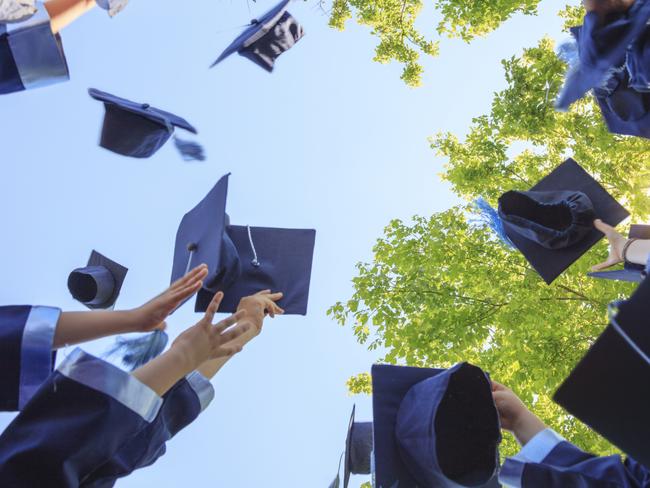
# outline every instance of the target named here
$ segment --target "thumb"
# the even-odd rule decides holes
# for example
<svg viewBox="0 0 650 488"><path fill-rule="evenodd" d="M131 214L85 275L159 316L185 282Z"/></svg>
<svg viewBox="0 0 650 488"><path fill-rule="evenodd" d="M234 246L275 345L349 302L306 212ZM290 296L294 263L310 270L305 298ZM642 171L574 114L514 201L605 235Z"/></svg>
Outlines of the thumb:
<svg viewBox="0 0 650 488"><path fill-rule="evenodd" d="M611 226L607 224L600 219L595 219L594 224L595 228L604 234L609 238L612 234L616 232L614 228Z"/></svg>

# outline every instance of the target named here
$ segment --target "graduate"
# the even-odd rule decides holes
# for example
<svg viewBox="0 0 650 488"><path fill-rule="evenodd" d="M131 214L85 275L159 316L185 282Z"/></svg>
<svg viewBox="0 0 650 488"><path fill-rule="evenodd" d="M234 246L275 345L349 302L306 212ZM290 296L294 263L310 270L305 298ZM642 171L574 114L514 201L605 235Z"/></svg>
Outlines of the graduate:
<svg viewBox="0 0 650 488"><path fill-rule="evenodd" d="M203 281L208 274L207 266L201 264L175 282L164 292L136 309L123 311L62 312L59 308L36 306L0 306L0 355L3 359L3 367L0 376L0 411L21 411L38 389L48 378L52 371L57 350L63 347L117 334L133 332L146 332L165 328L165 320L177 307L200 289Z"/></svg>
<svg viewBox="0 0 650 488"><path fill-rule="evenodd" d="M0 94L7 94L44 86L69 80L69 72L60 34L61 30L91 10L97 5L106 10L112 17L126 6L129 0L51 0L44 3L31 0L0 0Z"/></svg>
<svg viewBox="0 0 650 488"><path fill-rule="evenodd" d="M611 226L600 220L596 220L593 225L605 235L609 242L610 247L608 256L606 260L593 266L592 271L601 271L621 263L629 263L641 266L647 266L650 253L650 239L643 239L634 237L626 238L617 231Z"/></svg>
<svg viewBox="0 0 650 488"><path fill-rule="evenodd" d="M197 418L200 413L207 408L214 396L214 390L209 380L215 376L232 356L224 356L203 363L199 368L177 383L163 397L163 402L159 412L153 422L122 446L112 458L92 473L82 486L90 488L108 488L114 486L117 479L128 475L137 469L152 465L166 452L166 442ZM275 303L282 298L282 293L272 293L268 289L240 300L238 311L246 311L245 319L251 326L249 330L241 335L235 342L241 348L261 333L264 319L267 315L273 318L284 311Z"/></svg>
<svg viewBox="0 0 650 488"><path fill-rule="evenodd" d="M606 488L645 488L650 487L650 470L631 458L622 460L620 456L599 457L586 453L570 443L545 425L538 417L534 415L510 389L493 381L493 395L499 415L502 428L513 433L522 448L518 454L506 460L501 469L499 481L506 486L520 488L557 487Z"/></svg>
<svg viewBox="0 0 650 488"><path fill-rule="evenodd" d="M239 339L253 327L246 319L247 312L243 309L216 324L212 322L223 297L223 293L217 293L199 322L182 333L174 342L169 350L130 374L77 348L42 384L0 437L0 486L40 487L45 486L64 488L87 486L96 471L131 441L155 422L164 405L163 397L179 383L211 360L230 357L243 349Z"/></svg>

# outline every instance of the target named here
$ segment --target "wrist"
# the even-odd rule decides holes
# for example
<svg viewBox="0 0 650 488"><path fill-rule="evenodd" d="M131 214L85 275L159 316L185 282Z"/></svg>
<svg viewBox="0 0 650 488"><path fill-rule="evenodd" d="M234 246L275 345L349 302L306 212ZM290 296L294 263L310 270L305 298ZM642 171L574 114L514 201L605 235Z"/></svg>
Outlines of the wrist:
<svg viewBox="0 0 650 488"><path fill-rule="evenodd" d="M197 369L204 361L200 358L197 355L193 348L182 342L174 342L168 352L170 360L174 362L177 368L184 372L183 376Z"/></svg>
<svg viewBox="0 0 650 488"><path fill-rule="evenodd" d="M540 432L546 429L546 426L538 417L528 410L525 410L519 417L514 424L512 430L518 442L523 446L524 446L536 435Z"/></svg>

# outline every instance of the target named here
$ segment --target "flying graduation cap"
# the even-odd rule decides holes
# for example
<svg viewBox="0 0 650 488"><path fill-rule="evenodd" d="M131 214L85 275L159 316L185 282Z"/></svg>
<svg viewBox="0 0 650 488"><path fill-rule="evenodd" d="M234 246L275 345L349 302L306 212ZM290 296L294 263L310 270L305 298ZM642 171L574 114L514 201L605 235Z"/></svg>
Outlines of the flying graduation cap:
<svg viewBox="0 0 650 488"><path fill-rule="evenodd" d="M371 474L371 461L373 446L373 426L372 422L355 422L355 415L356 406L354 406L350 418L346 440L346 447L344 455L344 488L348 488L350 478L351 474ZM340 478L338 474L335 480L330 484L330 488L338 488L340 484Z"/></svg>
<svg viewBox="0 0 650 488"><path fill-rule="evenodd" d="M628 49L648 30L646 25L650 18L650 0L636 0L627 12L610 13L603 23L596 12L587 12L582 26L572 28L571 31L577 44L578 59L568 70L564 86L556 103L557 108L565 111L570 105L584 96L588 91L604 84L614 71L618 70L625 65Z"/></svg>
<svg viewBox="0 0 650 488"><path fill-rule="evenodd" d="M72 271L68 278L68 288L74 299L80 302L90 309L109 309L113 307L117 299L128 271L127 268L111 260L94 250L93 250L86 266Z"/></svg>
<svg viewBox="0 0 650 488"><path fill-rule="evenodd" d="M645 279L646 275L646 266L625 261L623 269L588 273L588 276L595 278L620 281L639 283ZM629 239L650 239L650 225L632 225L629 232Z"/></svg>
<svg viewBox="0 0 650 488"><path fill-rule="evenodd" d="M129 0L96 0L97 5L108 12L109 16L113 17L123 10L128 4Z"/></svg>
<svg viewBox="0 0 650 488"><path fill-rule="evenodd" d="M554 395L554 401L637 461L650 468L650 450L647 443L650 438L650 331L647 324L650 313L650 280L644 280L629 300L620 305L618 313L610 319L610 323Z"/></svg>
<svg viewBox="0 0 650 488"><path fill-rule="evenodd" d="M602 238L603 234L593 226L593 222L597 217L610 225L615 226L629 216L628 212L594 179L574 160L568 159L528 191L509 191L500 197L498 213L501 223L508 238L549 285L572 264Z"/></svg>
<svg viewBox="0 0 650 488"><path fill-rule="evenodd" d="M190 269L202 263L208 264L209 274L197 296L195 311L204 313L216 291L224 291L224 296L220 308L221 312L235 313L240 299L265 289L283 292L283 298L277 303L288 314L306 315L316 230L271 228L230 225L229 216L225 213L229 175L224 175L203 200L183 217L177 232L171 282L181 277Z"/></svg>
<svg viewBox="0 0 650 488"><path fill-rule="evenodd" d="M35 0L0 0L0 24L9 23L16 23L24 21L32 17L38 10Z"/></svg>
<svg viewBox="0 0 650 488"><path fill-rule="evenodd" d="M448 488L474 487L499 488L498 477L499 457L498 448L501 438L499 419L492 395L490 380L481 369L465 362L448 369L435 369L377 365L372 366L374 434L375 484L376 488L408 488L427 487Z"/></svg>
<svg viewBox="0 0 650 488"><path fill-rule="evenodd" d="M228 46L211 66L213 67L232 54L236 52L252 61L256 64L269 72L273 71L276 59L283 53L288 50L304 36L303 27L286 11L291 0L284 0L258 19L252 20L250 25Z"/></svg>
<svg viewBox="0 0 650 488"><path fill-rule="evenodd" d="M100 146L113 152L122 155L137 158L148 158L154 154L174 135L176 146L184 160L205 160L202 147L196 143L179 139L174 134L176 128L180 128L197 135L197 130L183 118L168 112L153 107L146 103L138 103L92 88L88 91L91 97L104 103L105 113L100 142Z"/></svg>

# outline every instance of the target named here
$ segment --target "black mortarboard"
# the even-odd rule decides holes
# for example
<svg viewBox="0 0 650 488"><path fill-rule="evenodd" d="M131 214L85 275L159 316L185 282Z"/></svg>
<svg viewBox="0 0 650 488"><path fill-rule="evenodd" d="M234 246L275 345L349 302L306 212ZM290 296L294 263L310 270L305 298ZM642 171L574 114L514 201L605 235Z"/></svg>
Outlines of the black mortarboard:
<svg viewBox="0 0 650 488"><path fill-rule="evenodd" d="M93 250L86 267L76 269L71 272L68 279L68 288L74 299L82 303L90 309L108 309L113 307L117 299L126 276L128 269Z"/></svg>
<svg viewBox="0 0 650 488"><path fill-rule="evenodd" d="M650 437L650 330L647 323L650 312L650 280L644 280L629 300L621 305L618 314L610 320L610 324L554 395L554 400L571 414L581 420L637 461L650 468L650 452L648 441Z"/></svg>
<svg viewBox="0 0 650 488"><path fill-rule="evenodd" d="M304 34L302 26L286 10L291 0L284 0L259 19L255 19L223 52L211 66L213 67L227 57L236 52L254 62L269 72L273 71L275 60L283 53L292 47Z"/></svg>
<svg viewBox="0 0 650 488"><path fill-rule="evenodd" d="M121 155L137 158L148 158L158 151L174 133L176 126L197 135L197 130L184 119L176 115L153 107L146 103L138 103L91 88L89 92L91 97L104 103L105 109L105 116L99 146ZM205 159L197 144L182 141L176 145L184 159ZM189 150L184 149L189 144Z"/></svg>
<svg viewBox="0 0 650 488"><path fill-rule="evenodd" d="M607 271L593 272L588 274L588 276L596 278L604 279L639 283L646 277L646 266L634 263L626 262L625 261L623 269ZM629 232L629 238L644 239L650 239L650 225L632 225Z"/></svg>
<svg viewBox="0 0 650 488"><path fill-rule="evenodd" d="M470 487L498 487L498 445L501 440L499 419L492 395L490 381L486 374L478 368L467 363L461 363L447 370L375 365L372 369L373 394L375 485L379 488L401 488L432 487L449 488Z"/></svg>
<svg viewBox="0 0 650 488"><path fill-rule="evenodd" d="M224 176L198 205L184 216L177 233L172 276L172 282L184 275L189 269L202 263L208 264L209 274L197 295L195 311L204 312L216 292L223 291L224 297L220 307L221 312L234 313L241 298L266 289L280 291L284 294L278 305L283 308L286 314L306 314L316 231L308 229L291 229L239 226L229 225L229 219L225 212L228 182L228 176Z"/></svg>
<svg viewBox="0 0 650 488"><path fill-rule="evenodd" d="M577 42L579 59L577 63L569 69L564 86L557 101L558 108L566 109L591 89L597 88L603 84L615 69L622 67L625 63L628 49L643 33L647 29L646 25L650 17L650 0L636 0L627 12L610 14L603 23L596 12L590 12L585 16L583 25L572 29L572 33Z"/></svg>
<svg viewBox="0 0 650 488"><path fill-rule="evenodd" d="M499 198L499 213L506 235L544 280L548 285L604 236L592 225L596 217L614 227L628 216L628 212L594 179L574 160L568 159L527 192L509 191Z"/></svg>

